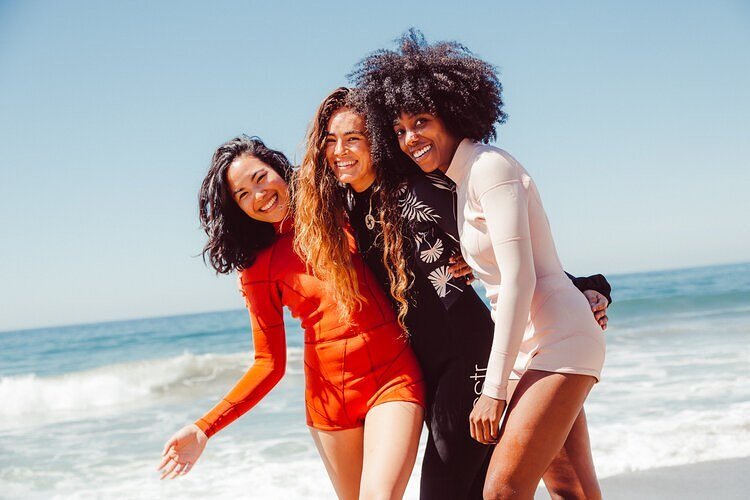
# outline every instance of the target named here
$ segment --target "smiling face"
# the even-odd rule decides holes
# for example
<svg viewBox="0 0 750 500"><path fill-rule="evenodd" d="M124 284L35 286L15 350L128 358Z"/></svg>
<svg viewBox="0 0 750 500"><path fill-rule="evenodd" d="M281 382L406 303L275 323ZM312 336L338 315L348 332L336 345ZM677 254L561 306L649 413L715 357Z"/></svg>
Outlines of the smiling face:
<svg viewBox="0 0 750 500"><path fill-rule="evenodd" d="M370 187L375 180L376 176L372 160L369 142L365 134L365 125L364 120L360 115L349 109L343 108L333 114L328 123L326 136L325 155L328 165L332 170L339 181L350 185L356 192L361 192Z"/></svg>
<svg viewBox="0 0 750 500"><path fill-rule="evenodd" d="M238 157L232 162L227 170L226 177L231 197L245 214L254 219L263 222L273 223L282 221L287 213L290 202L288 184L274 169L252 155L243 155Z"/></svg>
<svg viewBox="0 0 750 500"><path fill-rule="evenodd" d="M460 142L459 138L452 134L438 116L428 113L410 114L402 112L394 122L394 131L397 136L401 150L421 168L424 172L428 173L437 170L444 172L447 170Z"/></svg>

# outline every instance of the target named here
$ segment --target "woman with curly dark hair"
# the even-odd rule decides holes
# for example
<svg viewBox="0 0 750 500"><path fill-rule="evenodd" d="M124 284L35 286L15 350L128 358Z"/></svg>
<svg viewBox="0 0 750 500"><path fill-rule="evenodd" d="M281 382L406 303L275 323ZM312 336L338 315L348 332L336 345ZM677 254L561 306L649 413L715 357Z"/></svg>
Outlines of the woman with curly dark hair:
<svg viewBox="0 0 750 500"><path fill-rule="evenodd" d="M267 148L259 139L241 136L218 147L201 188L199 210L202 226L210 238L203 251L217 273L238 272L252 323L255 362L233 388L207 415L177 432L165 445L161 465L163 477L185 475L199 458L209 438L258 403L284 375L286 357L283 306L301 321L305 337L304 367L307 423L339 498L401 498L416 458L423 416L424 390L420 369L398 323L389 301L359 255L345 255L347 276L359 297L359 303L342 305L333 289L335 285L315 277L293 250L293 223L290 213L291 166L282 153Z"/></svg>
<svg viewBox="0 0 750 500"><path fill-rule="evenodd" d="M311 267L321 274L330 273L326 260L332 251L325 241L346 241L346 225L353 231L359 250L385 289L389 290L409 333L410 340L424 373L427 390L427 414L428 439L422 468L420 494L422 498L480 498L484 479L482 467L490 449L472 439L465 427L474 403L480 394L494 329L489 310L463 277L468 271L460 256L453 204L454 187L441 173L426 175L399 156L383 163L375 156L362 112L362 94L339 87L327 97L320 106L308 132L307 151L296 182L297 226L295 245ZM610 288L604 277L575 278L576 285L590 298L597 314L606 312L606 297L589 288L600 288L606 295Z"/></svg>
<svg viewBox="0 0 750 500"><path fill-rule="evenodd" d="M483 390L468 420L470 435L483 444L496 443L484 485L484 498L532 498L540 479L544 479L553 496L597 498L600 494L591 456L583 406L584 400L600 376L605 347L597 322L591 316L587 304L563 273L535 183L521 165L506 152L485 144L496 137L495 125L504 121L502 88L494 68L455 42L428 45L420 33L412 30L402 37L398 51L382 50L364 59L351 76L363 94L370 131L383 158L408 158L425 173L441 172L455 183L457 192L457 215L462 254L486 288L495 324ZM508 410L500 428L506 404Z"/></svg>

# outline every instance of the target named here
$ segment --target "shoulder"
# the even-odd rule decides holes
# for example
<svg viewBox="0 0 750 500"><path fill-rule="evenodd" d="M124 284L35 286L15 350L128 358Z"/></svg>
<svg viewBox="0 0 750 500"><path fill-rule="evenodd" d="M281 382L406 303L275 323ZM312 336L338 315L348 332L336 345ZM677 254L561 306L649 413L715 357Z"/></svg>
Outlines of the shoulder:
<svg viewBox="0 0 750 500"><path fill-rule="evenodd" d="M288 254L293 251L292 246L293 240L289 234L284 234L277 237L272 244L258 252L254 261L250 266L239 271L239 278L242 283L250 283L268 279L279 270L286 267L284 263L288 260Z"/></svg>
<svg viewBox="0 0 750 500"><path fill-rule="evenodd" d="M474 195L478 199L488 192L500 186L507 186L514 185L512 191L518 194L518 192L528 190L531 183L531 178L522 165L508 152L493 146L481 144L476 144L474 154L471 159L469 178L469 186Z"/></svg>
<svg viewBox="0 0 750 500"><path fill-rule="evenodd" d="M474 180L480 182L489 182L495 180L504 180L519 179L525 174L525 170L517 160L506 151L490 145L482 144L475 144L471 162L471 175Z"/></svg>

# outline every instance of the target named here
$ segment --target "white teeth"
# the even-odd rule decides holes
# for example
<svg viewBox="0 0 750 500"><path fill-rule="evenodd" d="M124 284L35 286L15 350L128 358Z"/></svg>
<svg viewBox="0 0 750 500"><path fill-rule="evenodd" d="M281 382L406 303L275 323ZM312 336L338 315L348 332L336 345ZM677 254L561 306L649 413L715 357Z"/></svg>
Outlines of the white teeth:
<svg viewBox="0 0 750 500"><path fill-rule="evenodd" d="M259 211L264 212L271 208L271 207L276 201L278 197L278 195L274 194L268 202L263 206L259 209Z"/></svg>
<svg viewBox="0 0 750 500"><path fill-rule="evenodd" d="M346 162L336 162L336 166L340 168L346 168L351 166L355 164L357 162L353 161L348 161Z"/></svg>
<svg viewBox="0 0 750 500"><path fill-rule="evenodd" d="M428 152L431 149L432 145L428 145L418 150L413 153L413 158L418 159Z"/></svg>

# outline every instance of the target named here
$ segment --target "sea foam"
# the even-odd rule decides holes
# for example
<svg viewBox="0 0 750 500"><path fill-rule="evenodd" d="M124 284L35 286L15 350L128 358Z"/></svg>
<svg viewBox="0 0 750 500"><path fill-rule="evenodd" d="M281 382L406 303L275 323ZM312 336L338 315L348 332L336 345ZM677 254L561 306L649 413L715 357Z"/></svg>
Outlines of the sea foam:
<svg viewBox="0 0 750 500"><path fill-rule="evenodd" d="M25 422L48 422L72 418L92 411L115 412L126 406L130 409L162 403L169 399L195 399L197 393L215 391L217 395L237 378L251 365L253 358L252 353L219 354L207 354L197 355L187 352L175 357L109 365L90 370L69 373L52 377L38 377L34 374L0 378L0 424L18 422L18 417L23 417ZM287 372L300 372L301 349L291 348L288 353L289 365Z"/></svg>

